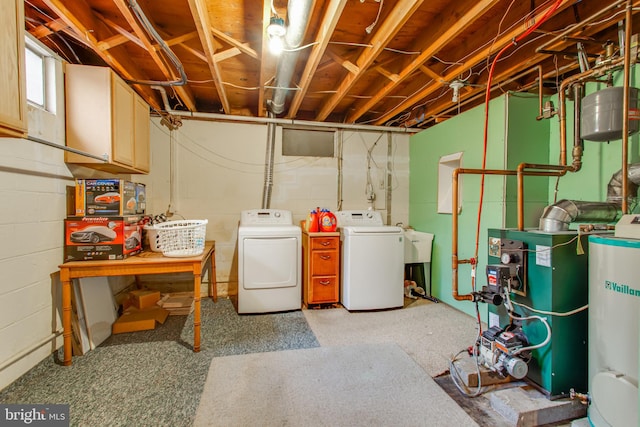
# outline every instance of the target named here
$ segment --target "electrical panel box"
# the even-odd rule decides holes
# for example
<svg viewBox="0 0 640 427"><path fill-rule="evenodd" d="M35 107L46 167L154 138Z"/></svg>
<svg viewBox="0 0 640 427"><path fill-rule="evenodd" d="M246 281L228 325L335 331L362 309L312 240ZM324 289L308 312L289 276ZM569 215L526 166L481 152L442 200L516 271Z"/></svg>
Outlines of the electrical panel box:
<svg viewBox="0 0 640 427"><path fill-rule="evenodd" d="M552 330L550 342L545 346L533 350L527 379L536 385L550 397L561 397L569 394L571 387L578 391L586 391L588 382L587 359L588 313L586 309L569 316L556 316L532 312L528 307L547 312L565 313L582 307L588 304L588 247L587 236L580 236L574 231L551 233L539 231L523 231L503 229L489 229L488 265L506 265L507 257L503 259L505 242L522 242L522 248L511 246L509 250L518 249L514 252L523 257L522 263L526 266L523 279L526 284L526 293L513 288L509 295L515 312L520 317L536 315L546 318ZM523 330L530 345L542 343L547 337L547 329L540 320L521 320ZM503 305L498 306L488 305L489 315L489 327L496 326L505 327L512 321Z"/></svg>

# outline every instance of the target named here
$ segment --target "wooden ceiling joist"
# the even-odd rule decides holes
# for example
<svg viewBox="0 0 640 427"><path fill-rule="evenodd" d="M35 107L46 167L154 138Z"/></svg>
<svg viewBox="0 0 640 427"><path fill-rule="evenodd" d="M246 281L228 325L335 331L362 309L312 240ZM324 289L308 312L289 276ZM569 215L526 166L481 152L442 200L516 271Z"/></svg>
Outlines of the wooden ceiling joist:
<svg viewBox="0 0 640 427"><path fill-rule="evenodd" d="M158 51L152 43L147 34L146 30L142 28L138 21L131 11L125 0L114 0L115 4L133 30L139 40L143 43L144 47L151 57L167 81L179 81L180 79L178 75L172 71L165 58L159 55ZM195 111L196 107L194 99L188 88L183 85L187 82L183 82L182 85L177 85L173 86L175 91L189 111Z"/></svg>
<svg viewBox="0 0 640 427"><path fill-rule="evenodd" d="M188 0L190 10L196 26L200 40L205 52L213 82L216 88L221 105L225 113L230 114L231 108L223 82L219 68L215 58L216 49L214 40L210 30L211 26L206 0Z"/></svg>
<svg viewBox="0 0 640 427"><path fill-rule="evenodd" d="M423 0L399 0L383 23L379 26L370 42L372 47L363 51L354 64L361 70L356 74L350 73L342 80L338 86L337 93L329 98L322 107L315 120L324 121L346 95L353 86L402 27L418 8L422 4Z"/></svg>
<svg viewBox="0 0 640 427"><path fill-rule="evenodd" d="M372 98L368 101L360 106L347 117L347 122L352 123L374 107L383 98L388 95L403 81L411 75L429 59L439 51L453 38L459 35L471 24L494 6L500 0L482 0L473 7L462 17L449 17L450 21L443 24L447 31L443 32L434 42L430 42L423 50L419 56L415 58L412 62L399 73L399 79L388 83Z"/></svg>
<svg viewBox="0 0 640 427"><path fill-rule="evenodd" d="M211 30L215 37L220 39L237 48L237 49L255 59L260 59L256 51L250 47L248 43L244 43L237 40L229 36L223 32L212 27L211 26Z"/></svg>
<svg viewBox="0 0 640 427"><path fill-rule="evenodd" d="M464 64L454 68L444 76L444 81L450 81L458 76L467 72L480 63L484 61L492 54L500 50L509 44L518 36L528 29L532 22L536 22L540 19L550 10L552 5L540 11L533 17L527 20L521 24L513 27L488 47L479 51L470 58L466 59ZM434 83L421 90L409 97L405 100L376 120L375 124L382 124L434 92L440 87L440 83ZM564 0L556 10L556 14L568 7L573 3L571 0ZM359 117L365 112L360 109L350 117ZM374 104L372 99L365 105ZM379 98L378 94L375 98Z"/></svg>
<svg viewBox="0 0 640 427"><path fill-rule="evenodd" d="M313 77L327 48L329 42L346 4L347 0L332 0L326 9L320 25L320 29L316 37L317 44L314 45L308 59L298 85L300 90L296 91L291 103L287 117L292 118L297 114L303 99L306 95Z"/></svg>
<svg viewBox="0 0 640 427"><path fill-rule="evenodd" d="M101 27L102 23L97 20L92 12L84 2L64 2L61 0L43 0L46 5L75 32L79 40L81 40L92 49L125 80L135 80L136 76L132 75L130 70L135 70L139 71L135 65L127 58L117 58L108 50L102 50L98 48L99 41L97 37L104 35L106 28ZM137 85L138 91L143 97L149 105L158 110L162 109L156 98L154 91L148 86ZM74 7L72 11L68 6Z"/></svg>

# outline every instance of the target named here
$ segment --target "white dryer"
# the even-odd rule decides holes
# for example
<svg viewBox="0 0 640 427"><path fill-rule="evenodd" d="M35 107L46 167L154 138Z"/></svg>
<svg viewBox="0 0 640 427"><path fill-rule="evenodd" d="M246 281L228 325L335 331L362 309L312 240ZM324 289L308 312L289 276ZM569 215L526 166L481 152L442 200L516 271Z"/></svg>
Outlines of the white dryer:
<svg viewBox="0 0 640 427"><path fill-rule="evenodd" d="M404 235L401 227L384 225L380 212L369 210L354 210L336 212L337 224L341 233L342 248L341 271L341 303L347 310L370 310L402 307L404 303Z"/></svg>
<svg viewBox="0 0 640 427"><path fill-rule="evenodd" d="M292 215L290 211L273 209L242 210L238 233L238 313L260 313L295 310L301 309L301 228L292 223Z"/></svg>

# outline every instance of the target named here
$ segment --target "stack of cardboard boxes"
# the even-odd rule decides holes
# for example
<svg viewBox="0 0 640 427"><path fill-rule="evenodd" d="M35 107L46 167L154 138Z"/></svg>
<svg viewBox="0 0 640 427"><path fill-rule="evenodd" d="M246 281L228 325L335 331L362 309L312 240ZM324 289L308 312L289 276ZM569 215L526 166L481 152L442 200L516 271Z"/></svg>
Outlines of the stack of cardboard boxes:
<svg viewBox="0 0 640 427"><path fill-rule="evenodd" d="M159 306L160 296L160 291L141 289L129 292L127 301L125 300L123 306L124 310L122 315L112 324L112 333L115 334L154 329L158 323L163 324L170 313L169 311Z"/></svg>
<svg viewBox="0 0 640 427"><path fill-rule="evenodd" d="M146 207L145 198L145 185L119 179L77 179L75 189L75 216L69 216L65 221L65 246L64 261L95 260L112 260L123 259L136 254L142 250L142 225Z"/></svg>

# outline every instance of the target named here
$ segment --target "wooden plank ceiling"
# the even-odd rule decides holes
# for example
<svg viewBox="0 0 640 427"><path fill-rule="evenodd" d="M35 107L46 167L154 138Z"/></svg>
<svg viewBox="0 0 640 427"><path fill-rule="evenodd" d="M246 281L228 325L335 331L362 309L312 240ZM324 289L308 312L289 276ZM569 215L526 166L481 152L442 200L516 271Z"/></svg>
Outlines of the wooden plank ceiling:
<svg viewBox="0 0 640 427"><path fill-rule="evenodd" d="M627 1L597 0L308 0L311 8L302 43L297 47L293 76L287 87L285 109L277 117L318 121L423 128L483 102L490 65L497 52L505 48L493 71L492 97L509 90L536 93L541 72L544 91L554 93L562 79L579 70L578 45L592 66L606 51L605 45L613 43L613 55L619 55L618 26L623 18ZM261 118L270 115L268 105L273 96L279 57L269 52L266 31L271 18L277 16L288 22L287 12L298 0L266 0L25 0L25 29L71 63L109 66L130 83L156 111L179 110ZM528 36L514 44L516 39L544 18L548 18ZM167 95L165 103L158 86L164 87ZM459 87L456 101L453 86Z"/></svg>

